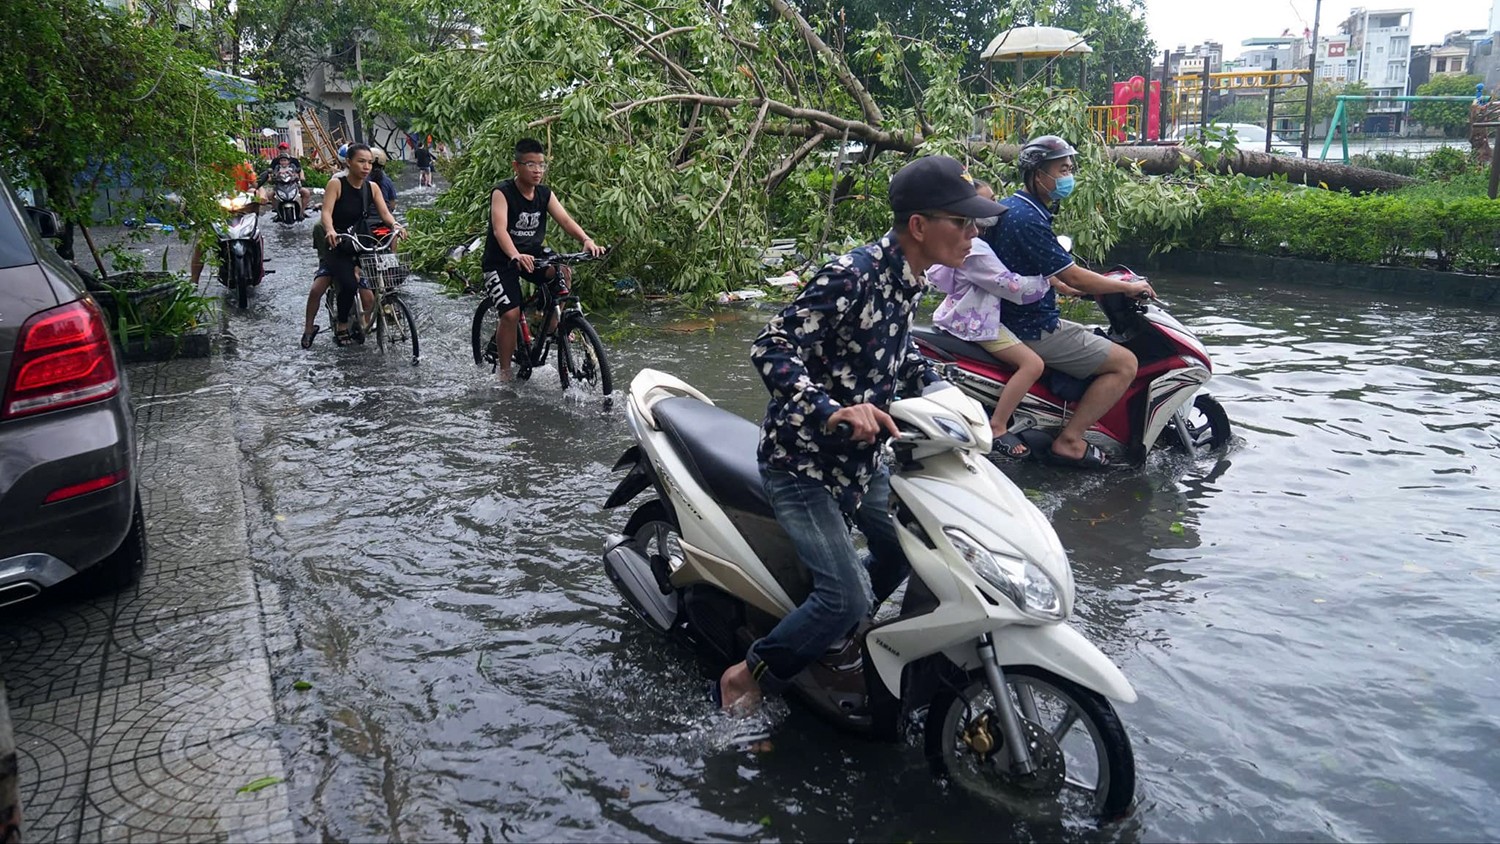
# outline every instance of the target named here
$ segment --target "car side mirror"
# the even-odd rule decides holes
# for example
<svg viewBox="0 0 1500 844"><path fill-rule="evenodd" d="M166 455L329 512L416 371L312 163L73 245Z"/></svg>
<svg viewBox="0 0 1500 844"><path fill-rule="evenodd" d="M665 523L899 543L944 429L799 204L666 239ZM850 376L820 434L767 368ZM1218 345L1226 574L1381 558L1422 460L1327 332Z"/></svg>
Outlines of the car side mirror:
<svg viewBox="0 0 1500 844"><path fill-rule="evenodd" d="M25 210L41 237L51 239L63 237L63 224L60 216L55 212L28 205Z"/></svg>

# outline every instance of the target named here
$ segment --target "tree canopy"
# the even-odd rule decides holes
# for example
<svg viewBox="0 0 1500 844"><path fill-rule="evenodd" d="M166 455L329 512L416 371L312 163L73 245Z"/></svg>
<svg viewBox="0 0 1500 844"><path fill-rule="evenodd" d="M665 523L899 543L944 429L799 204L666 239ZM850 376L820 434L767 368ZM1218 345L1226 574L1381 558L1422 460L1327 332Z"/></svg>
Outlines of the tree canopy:
<svg viewBox="0 0 1500 844"><path fill-rule="evenodd" d="M231 109L202 72L211 59L193 48L168 20L152 20L136 12L107 7L95 0L39 0L0 5L0 78L8 81L0 89L0 164L13 181L46 189L51 206L70 221L87 222L100 189L126 176L138 195L121 207L120 214L157 202L160 195L171 190L183 198L182 217L203 220L215 213L214 196L230 184L229 166L243 158L228 142Z"/></svg>
<svg viewBox="0 0 1500 844"><path fill-rule="evenodd" d="M1413 102L1410 112L1410 120L1431 128L1441 128L1447 136L1453 137L1462 133L1469 124L1469 102ZM1483 82L1483 78L1467 75L1439 75L1418 87L1417 96L1473 96L1477 86Z"/></svg>

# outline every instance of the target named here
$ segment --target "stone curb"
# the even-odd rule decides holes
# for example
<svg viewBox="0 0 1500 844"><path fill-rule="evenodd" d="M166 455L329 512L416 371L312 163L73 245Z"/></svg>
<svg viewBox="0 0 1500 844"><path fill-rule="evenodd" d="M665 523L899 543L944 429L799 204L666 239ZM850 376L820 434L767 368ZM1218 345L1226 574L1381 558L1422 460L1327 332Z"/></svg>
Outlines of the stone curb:
<svg viewBox="0 0 1500 844"><path fill-rule="evenodd" d="M1179 250L1151 255L1147 250L1118 247L1110 253L1109 262L1124 264L1140 271L1163 271L1227 279L1346 288L1473 304L1500 304L1500 278L1411 268L1325 262L1244 252Z"/></svg>
<svg viewBox="0 0 1500 844"><path fill-rule="evenodd" d="M0 844L18 844L22 841L21 808L19 794L18 759L6 697L4 682L0 679Z"/></svg>

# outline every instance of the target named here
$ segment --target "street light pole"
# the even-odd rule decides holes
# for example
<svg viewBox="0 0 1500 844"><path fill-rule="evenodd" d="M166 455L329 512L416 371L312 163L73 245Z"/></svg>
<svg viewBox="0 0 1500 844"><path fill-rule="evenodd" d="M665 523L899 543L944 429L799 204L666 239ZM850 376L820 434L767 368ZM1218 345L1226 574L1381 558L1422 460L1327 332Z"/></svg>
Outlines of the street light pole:
<svg viewBox="0 0 1500 844"><path fill-rule="evenodd" d="M1321 8L1321 0L1316 0L1314 24L1312 32L1311 48L1309 52L1308 77L1301 147L1302 159L1308 159L1310 135L1312 130L1313 95L1315 86L1317 63L1317 54Z"/></svg>

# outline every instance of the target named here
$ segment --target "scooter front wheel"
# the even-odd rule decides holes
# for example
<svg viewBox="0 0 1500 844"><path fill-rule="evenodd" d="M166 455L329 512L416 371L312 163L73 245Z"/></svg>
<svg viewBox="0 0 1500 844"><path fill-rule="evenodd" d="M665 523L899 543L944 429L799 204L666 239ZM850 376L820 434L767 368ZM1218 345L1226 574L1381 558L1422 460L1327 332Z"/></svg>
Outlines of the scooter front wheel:
<svg viewBox="0 0 1500 844"><path fill-rule="evenodd" d="M1184 408L1183 416L1173 420L1173 425L1185 425L1186 441L1192 443L1195 451L1215 451L1227 444L1231 436L1230 422L1226 412L1217 400L1206 394L1196 395L1191 406ZM1182 435L1174 437L1169 435L1164 439L1180 448L1184 440Z"/></svg>
<svg viewBox="0 0 1500 844"><path fill-rule="evenodd" d="M1027 775L1013 774L996 710L996 702L982 676L974 678L961 692L948 688L937 694L929 709L925 726L925 751L934 772L964 790L1023 815L1048 817L1075 813L1105 823L1127 815L1134 801L1135 771L1130 740L1108 699L1071 681L1034 666L1005 666L1003 670L1011 699L1007 702L1020 716L1037 770Z"/></svg>

